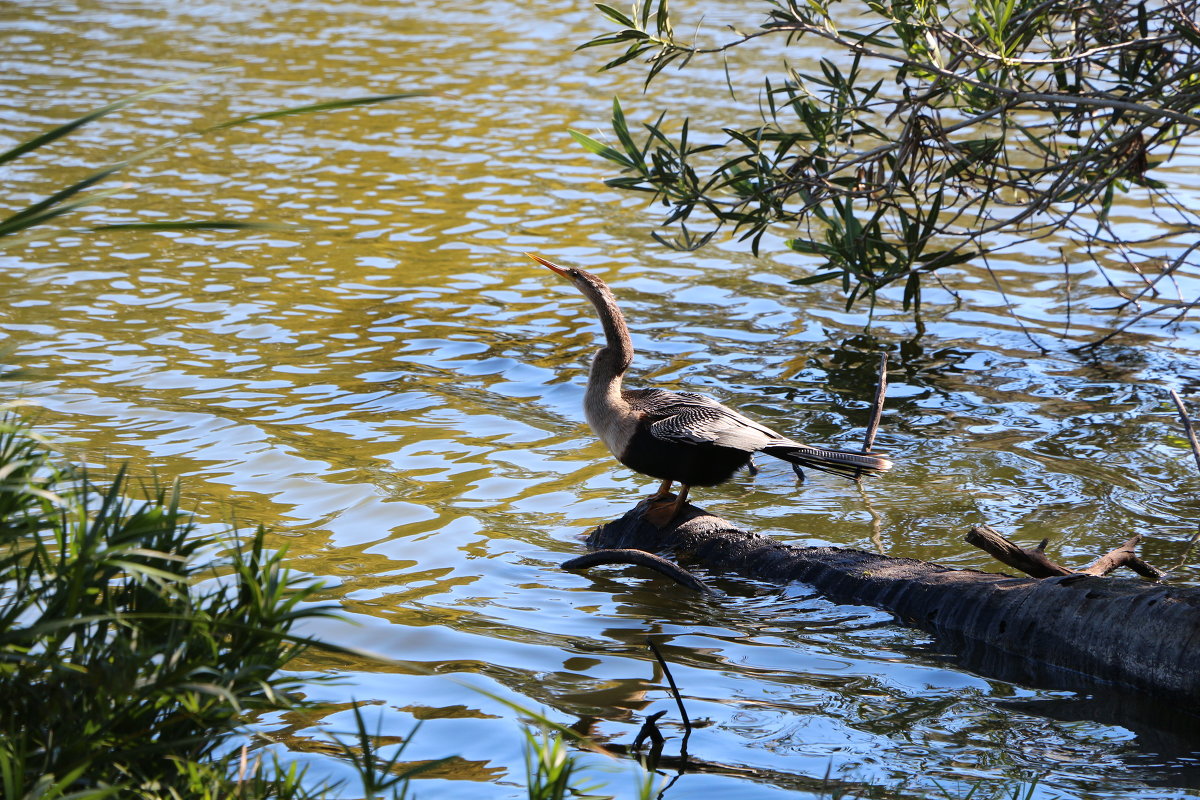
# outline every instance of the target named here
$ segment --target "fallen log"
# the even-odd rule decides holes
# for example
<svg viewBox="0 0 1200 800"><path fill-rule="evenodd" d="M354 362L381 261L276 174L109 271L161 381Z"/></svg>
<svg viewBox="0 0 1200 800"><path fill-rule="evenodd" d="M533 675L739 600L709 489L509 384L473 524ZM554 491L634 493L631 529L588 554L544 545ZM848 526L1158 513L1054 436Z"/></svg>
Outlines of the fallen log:
<svg viewBox="0 0 1200 800"><path fill-rule="evenodd" d="M843 548L791 546L737 527L690 504L667 528L660 530L642 519L641 506L593 531L587 542L592 549L628 548L653 552L669 551L682 561L703 566L715 573L734 573L774 583L805 582L836 602L874 606L895 614L902 622L933 634L942 646L961 657L967 667L987 675L1032 685L1076 689L1111 684L1177 702L1200 714L1200 668L1196 656L1200 642L1200 589L1168 586L1138 580L1074 573L1038 579L951 568L931 563Z"/></svg>

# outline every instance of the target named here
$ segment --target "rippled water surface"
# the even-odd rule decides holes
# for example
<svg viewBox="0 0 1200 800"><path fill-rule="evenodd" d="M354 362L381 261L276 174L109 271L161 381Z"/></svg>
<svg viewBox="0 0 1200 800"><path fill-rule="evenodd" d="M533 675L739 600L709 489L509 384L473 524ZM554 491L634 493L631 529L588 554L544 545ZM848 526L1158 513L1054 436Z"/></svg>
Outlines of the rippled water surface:
<svg viewBox="0 0 1200 800"><path fill-rule="evenodd" d="M33 242L0 258L6 298L0 325L9 371L0 392L38 407L43 430L102 469L129 458L137 475L180 478L204 519L269 525L297 570L320 577L352 623L326 622L321 636L393 658L394 664L330 657L311 664L344 678L310 691L333 705L325 719L270 717L262 728L321 776L350 774L322 745L321 727L346 730L351 699L369 702L389 737L424 722L404 758L457 757L415 785L418 797L521 797L523 773L518 715L469 683L611 742L627 744L654 711L678 748L679 716L645 639L659 642L696 725L687 748L701 765L667 791L674 798L818 796L824 779L899 797L960 796L973 784L1036 783L1035 798L1197 797L1200 751L1166 729L1162 716L968 673L880 611L831 604L803 586L775 587L724 578L720 599L696 598L635 567L567 574L557 564L582 551L581 534L627 510L654 483L616 465L582 423L583 372L600 330L580 295L519 255L527 249L600 272L623 300L638 352L635 381L710 393L803 440L853 447L861 440L880 352L892 356L890 401L879 441L899 467L860 489L819 475L800 487L782 462L693 497L729 520L793 543L829 543L983 569L993 565L961 540L968 526L984 520L1026 543L1048 537L1053 555L1078 566L1140 532L1146 559L1165 567L1179 562L1200 515L1198 480L1166 389L1200 406L1197 327L1148 319L1094 352L1067 349L1113 325L1106 279L1089 262L1073 261L1068 305L1059 243L993 263L1007 294L982 270L948 277L961 298L930 289L923 331L895 306L848 312L829 290L788 285L816 265L767 245L759 259L734 242L677 255L651 242L655 210L600 183L609 173L570 142L567 127L604 136L613 94L640 120L666 105L712 119L754 110L755 98L727 99L720 65L705 65L642 96L639 73L596 74L602 54L573 48L604 29L590 5L559 0L455 6L426 2L45 2L1 4L0 138L15 142L112 100L164 82L189 79L6 169L2 202L12 209L102 166L234 115L342 97L422 90L432 95L369 108L262 123L178 141L126 169L121 193L74 215L72 224L195 218L250 219L304 227L259 233L70 233ZM615 793L631 791L633 767L586 755ZM754 3L710 7L709 23L742 21ZM1135 202L1113 212L1127 221L1145 217ZM1175 580L1196 583L1200 574L1184 565Z"/></svg>

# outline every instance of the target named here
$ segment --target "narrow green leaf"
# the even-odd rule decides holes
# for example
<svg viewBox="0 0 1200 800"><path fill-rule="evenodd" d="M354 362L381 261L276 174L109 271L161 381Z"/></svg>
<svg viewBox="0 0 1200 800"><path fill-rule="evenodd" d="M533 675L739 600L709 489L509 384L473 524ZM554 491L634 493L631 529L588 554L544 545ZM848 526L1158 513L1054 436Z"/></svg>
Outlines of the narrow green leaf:
<svg viewBox="0 0 1200 800"><path fill-rule="evenodd" d="M321 112L365 105L377 104L402 99L430 96L428 92L409 92L385 95L359 97L294 107L244 116L226 121L202 130L201 133L219 130L251 122L278 118L287 116Z"/></svg>
<svg viewBox="0 0 1200 800"><path fill-rule="evenodd" d="M119 567L132 574L136 574L151 577L155 577L169 583L180 581L182 576L176 573L125 559L110 559L106 563Z"/></svg>
<svg viewBox="0 0 1200 800"><path fill-rule="evenodd" d="M29 227L18 223L37 217L47 210L78 193L94 185L123 168L127 164L123 162L100 170L72 185L63 189L12 215L0 222L0 236L1 236Z"/></svg>
<svg viewBox="0 0 1200 800"><path fill-rule="evenodd" d="M122 191L124 187L115 187L115 188L98 191L82 199L45 210L39 213L24 217L10 224L9 219L0 224L0 237L8 236L15 232L47 222L52 219L91 204ZM0 243L1 247L12 242Z"/></svg>
<svg viewBox="0 0 1200 800"><path fill-rule="evenodd" d="M823 272L789 281L790 284L797 285L810 285L828 281L843 276L844 270Z"/></svg>
<svg viewBox="0 0 1200 800"><path fill-rule="evenodd" d="M612 69L636 58L651 48L634 46L630 48L627 52L616 58L606 63L601 67L601 71L606 71Z"/></svg>
<svg viewBox="0 0 1200 800"><path fill-rule="evenodd" d="M922 255L917 261L923 265L928 265L936 263L937 268L946 267L968 262L980 254L976 251L969 251L952 255L953 251L946 250Z"/></svg>
<svg viewBox="0 0 1200 800"><path fill-rule="evenodd" d="M634 164L625 155L615 149L596 140L576 130L568 129L568 133L587 150L604 158L625 167L632 168Z"/></svg>
<svg viewBox="0 0 1200 800"><path fill-rule="evenodd" d="M629 28L636 28L634 21L616 9L604 3L596 3L595 7L603 14L619 24Z"/></svg>
<svg viewBox="0 0 1200 800"><path fill-rule="evenodd" d="M92 226L87 230L94 231L175 231L198 230L273 230L277 231L294 230L293 227L281 224L219 220L206 220L193 221L181 220L176 221L115 223Z"/></svg>
<svg viewBox="0 0 1200 800"><path fill-rule="evenodd" d="M626 30L616 34L610 34L597 37L576 47L576 51L582 50L594 47L622 44L631 40L635 40L649 38L646 34L636 31Z"/></svg>
<svg viewBox="0 0 1200 800"><path fill-rule="evenodd" d="M1045 154L1052 157L1056 156L1054 149L1043 141L1042 137L1037 136L1032 130L1014 121L1010 121L1010 124L1022 131L1028 137L1030 142Z"/></svg>
<svg viewBox="0 0 1200 800"><path fill-rule="evenodd" d="M184 85L188 81L178 81L165 84L133 94L90 112L74 120L56 127L5 152L0 154L0 164L6 163L67 135L82 126L97 119L147 97Z"/></svg>
<svg viewBox="0 0 1200 800"><path fill-rule="evenodd" d="M1115 193L1115 189L1114 182L1109 182L1106 187L1102 198L1101 207L1098 217L1099 221L1103 222L1107 220L1111 211Z"/></svg>
<svg viewBox="0 0 1200 800"><path fill-rule="evenodd" d="M787 239L785 243L791 250L798 252L808 254L820 255L824 254L825 246L819 243L804 239Z"/></svg>
<svg viewBox="0 0 1200 800"><path fill-rule="evenodd" d="M619 98L614 96L612 121L613 129L628 156L632 166L644 163L641 156L641 152L634 142L629 132L627 121L619 102Z"/></svg>
<svg viewBox="0 0 1200 800"><path fill-rule="evenodd" d="M909 276L904 288L903 303L904 310L908 310L910 307L919 307L920 303L920 277L919 273L913 272Z"/></svg>
<svg viewBox="0 0 1200 800"><path fill-rule="evenodd" d="M1200 30L1197 30L1186 18L1180 17L1172 19L1172 32L1180 36L1194 46L1200 47Z"/></svg>
<svg viewBox="0 0 1200 800"><path fill-rule="evenodd" d="M659 0L659 4L656 15L656 24L658 33L662 36L671 37L672 31L668 7L668 0Z"/></svg>
<svg viewBox="0 0 1200 800"><path fill-rule="evenodd" d="M944 190L940 190L935 194L933 203L925 219L921 236L921 241L927 241L935 229L938 221L942 205L944 194Z"/></svg>
<svg viewBox="0 0 1200 800"><path fill-rule="evenodd" d="M650 61L650 68L647 72L647 76L643 84L643 91L645 91L653 80L660 72L680 55L681 51L664 48Z"/></svg>
<svg viewBox="0 0 1200 800"><path fill-rule="evenodd" d="M855 41L861 44L888 49L893 49L899 47L898 43L894 40L878 36L878 31L871 33L863 33L849 29L840 31L839 34L849 40Z"/></svg>

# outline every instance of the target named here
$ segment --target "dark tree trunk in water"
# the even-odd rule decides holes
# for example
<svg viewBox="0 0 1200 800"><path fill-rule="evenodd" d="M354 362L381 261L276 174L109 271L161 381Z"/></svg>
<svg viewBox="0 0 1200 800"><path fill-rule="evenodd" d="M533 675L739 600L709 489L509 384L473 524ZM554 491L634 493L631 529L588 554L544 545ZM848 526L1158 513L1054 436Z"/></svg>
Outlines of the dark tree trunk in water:
<svg viewBox="0 0 1200 800"><path fill-rule="evenodd" d="M934 634L944 647L962 656L968 667L989 675L1021 683L1076 689L1107 682L1183 703L1200 714L1200 589L1159 585L1140 580L1076 574L1038 579L949 568L930 563L841 548L789 546L737 527L690 504L675 522L662 531L643 521L638 508L594 531L587 542L593 548L631 548L650 551L671 551L684 563L700 564L715 572L731 572L771 582L803 581L837 602L875 606L896 614L902 621Z"/></svg>

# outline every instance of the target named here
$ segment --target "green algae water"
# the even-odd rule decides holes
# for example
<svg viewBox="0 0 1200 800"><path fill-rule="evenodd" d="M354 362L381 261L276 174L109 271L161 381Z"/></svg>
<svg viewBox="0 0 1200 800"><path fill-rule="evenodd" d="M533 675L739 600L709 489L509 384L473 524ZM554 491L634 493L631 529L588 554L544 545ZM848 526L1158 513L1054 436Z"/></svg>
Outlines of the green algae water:
<svg viewBox="0 0 1200 800"><path fill-rule="evenodd" d="M658 211L602 185L609 172L570 141L568 127L605 137L614 94L635 120L672 106L710 117L754 111L754 98L728 99L719 63L708 88L670 75L643 97L640 74L599 74L596 51L573 51L605 24L589 5L550 0L451 7L427 2L47 1L1 5L0 142L14 143L113 100L172 80L188 82L87 127L49 149L4 167L4 208L16 209L100 167L235 115L361 95L424 91L430 96L186 137L126 169L119 193L67 220L76 225L185 219L255 219L285 226L264 232L72 233L32 241L0 254L1 399L34 407L42 431L101 472L128 459L138 477L181 480L203 520L267 525L297 571L319 577L345 617L309 632L391 659L319 656L309 666L342 679L310 688L327 714L261 718L261 742L331 780L352 774L324 745L325 731L347 731L356 699L387 736L404 738L421 722L405 759L455 758L413 784L418 798L524 797L520 715L474 686L609 742L627 744L657 710L672 754L683 732L665 677L645 644L649 636L662 648L695 726L687 746L696 766L667 790L676 798L865 796L917 798L1022 790L1037 798L1200 797L1200 742L1163 713L970 673L882 611L830 604L807 588L716 578L723 597L698 598L634 567L566 573L557 564L581 552L584 533L624 512L657 483L619 467L583 425L582 386L600 330L582 296L520 255L529 249L601 274L622 300L638 351L630 383L705 392L800 440L855 449L864 432L880 352L891 356L891 391L877 446L898 462L894 472L858 486L820 475L799 486L787 464L760 458L761 473L693 493L694 502L743 526L794 544L831 544L990 570L996 566L961 540L970 525L985 521L1025 544L1048 537L1054 558L1078 566L1141 532L1144 558L1164 568L1180 563L1200 516L1199 479L1166 391L1173 388L1200 411L1200 335L1194 322L1148 319L1094 352L1068 349L1112 326L1106 280L1082 256L1072 265L1068 303L1059 242L993 262L1004 296L986 272L967 269L948 279L959 295L928 288L923 327L894 305L848 312L828 289L788 285L817 266L768 240L759 259L731 241L689 255L664 250L649 237ZM588 753L583 759L618 796L633 792L635 768ZM1115 223L1148 225L1146 210L1132 203L1113 209ZM718 21L754 20L756 4L711 9ZM1200 573L1185 562L1173 580L1200 584ZM1200 294L1196 279L1179 278L1185 298ZM1195 142L1184 166L1200 164Z"/></svg>

